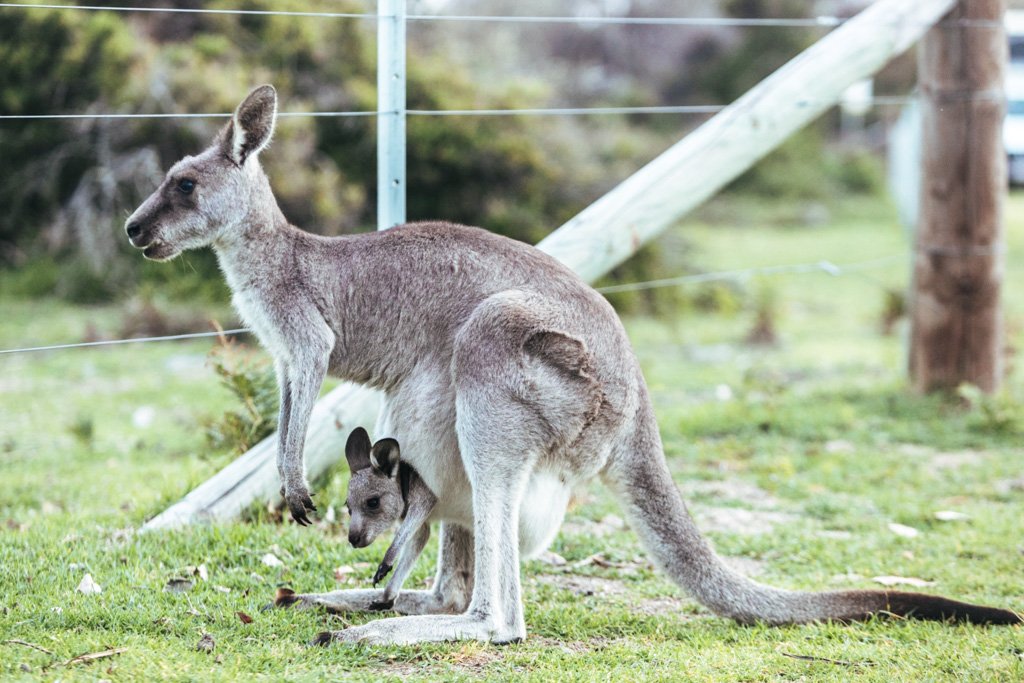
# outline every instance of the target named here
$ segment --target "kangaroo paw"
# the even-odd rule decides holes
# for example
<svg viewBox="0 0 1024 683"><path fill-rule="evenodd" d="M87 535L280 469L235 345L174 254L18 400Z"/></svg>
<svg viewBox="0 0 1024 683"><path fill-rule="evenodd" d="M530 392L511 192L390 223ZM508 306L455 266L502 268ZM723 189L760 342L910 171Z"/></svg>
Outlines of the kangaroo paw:
<svg viewBox="0 0 1024 683"><path fill-rule="evenodd" d="M373 580L373 585L376 586L391 570L393 566L383 561L382 561L378 567L374 575Z"/></svg>
<svg viewBox="0 0 1024 683"><path fill-rule="evenodd" d="M369 611L389 611L393 609L395 602L394 598L389 600L383 600L371 603L369 606Z"/></svg>

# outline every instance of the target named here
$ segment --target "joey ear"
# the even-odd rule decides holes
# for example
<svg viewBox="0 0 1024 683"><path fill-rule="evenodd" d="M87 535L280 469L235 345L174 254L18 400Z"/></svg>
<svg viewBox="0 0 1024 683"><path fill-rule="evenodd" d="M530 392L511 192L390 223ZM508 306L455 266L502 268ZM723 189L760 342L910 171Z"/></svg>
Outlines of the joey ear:
<svg viewBox="0 0 1024 683"><path fill-rule="evenodd" d="M370 461L372 466L390 477L396 477L398 470L398 466L400 458L400 450L398 442L394 439L390 438L386 438L378 441L374 444L370 453Z"/></svg>
<svg viewBox="0 0 1024 683"><path fill-rule="evenodd" d="M354 473L371 466L370 460L371 442L365 428L358 427L351 432L348 438L345 448L345 455L351 472Z"/></svg>
<svg viewBox="0 0 1024 683"><path fill-rule="evenodd" d="M277 94L272 85L262 85L253 90L237 108L221 137L221 143L224 153L237 165L241 166L249 158L256 155L269 144L275 126L277 107Z"/></svg>

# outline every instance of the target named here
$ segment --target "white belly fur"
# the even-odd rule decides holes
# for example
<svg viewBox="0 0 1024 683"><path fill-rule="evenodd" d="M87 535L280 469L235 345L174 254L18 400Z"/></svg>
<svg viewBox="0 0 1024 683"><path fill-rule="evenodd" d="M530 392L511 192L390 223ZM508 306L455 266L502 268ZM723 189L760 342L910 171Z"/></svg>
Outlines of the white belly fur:
<svg viewBox="0 0 1024 683"><path fill-rule="evenodd" d="M563 520L571 494L571 488L552 473L534 471L521 502L519 531L521 559L529 559L538 555L548 548L555 537Z"/></svg>

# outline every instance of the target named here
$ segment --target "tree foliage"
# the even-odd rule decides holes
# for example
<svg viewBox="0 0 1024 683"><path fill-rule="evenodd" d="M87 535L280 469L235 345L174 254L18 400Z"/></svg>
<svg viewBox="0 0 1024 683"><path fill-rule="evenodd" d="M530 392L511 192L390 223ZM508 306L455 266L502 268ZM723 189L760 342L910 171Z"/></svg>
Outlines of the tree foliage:
<svg viewBox="0 0 1024 683"><path fill-rule="evenodd" d="M374 23L353 18L0 8L0 114L46 114L230 112L252 86L269 81L277 87L284 111L372 111L377 107ZM727 102L803 48L813 37L803 30L690 32L676 27L608 27L600 32L569 24L493 28L493 45L449 23L416 26L408 44L408 106L415 110ZM109 300L144 279L181 290L181 269L147 269L122 239L123 218L155 187L167 166L207 144L225 119L198 118L6 120L0 128L0 268L55 258L60 264L22 282L81 301ZM606 191L698 122L690 117L408 117L409 219L439 218L479 225L533 243ZM272 149L262 158L285 215L302 228L328 235L368 229L374 224L376 187L376 120L372 117L282 117ZM823 137L816 129L772 157L736 185L749 191L807 197L822 177L808 157L822 154ZM126 1L119 4L186 8L360 12L366 6L331 0ZM708 6L736 16L801 16L809 9L802 0L723 0ZM678 14L669 0L634 0L633 14ZM658 251L648 249L622 273L657 272ZM215 277L215 262L207 253L189 255L189 269ZM513 0L489 0L491 9L515 8Z"/></svg>

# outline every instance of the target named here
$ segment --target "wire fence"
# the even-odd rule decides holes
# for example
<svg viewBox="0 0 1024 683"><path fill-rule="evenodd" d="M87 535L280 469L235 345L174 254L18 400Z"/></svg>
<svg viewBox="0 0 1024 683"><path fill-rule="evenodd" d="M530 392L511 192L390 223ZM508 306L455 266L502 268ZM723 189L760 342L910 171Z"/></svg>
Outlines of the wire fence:
<svg viewBox="0 0 1024 683"><path fill-rule="evenodd" d="M806 28L836 28L850 19L829 14L810 17L774 18L728 17L667 17L522 15L473 15L407 14L405 20L417 22L450 22L603 25L644 26ZM343 18L373 20L391 17L375 13L228 9L165 7L142 7L59 4L1 3L0 8L45 9L59 9L89 11L172 13L207 15L226 15L285 16L319 18ZM940 23L945 26L964 26L978 28L1002 28L999 22L963 19L946 19ZM899 17L894 17L893 21L900 21Z"/></svg>
<svg viewBox="0 0 1024 683"><path fill-rule="evenodd" d="M891 255L868 260L839 264L826 260L804 263L729 270L695 274L677 277L598 287L596 291L604 294L636 291L721 281L732 281L741 282L756 277L789 274L807 274L820 273L835 277L847 275L860 275L865 271L890 266L907 260L906 255ZM4 355L145 343L185 340L243 334L253 332L247 328L234 329L161 336L60 344L0 350L0 355ZM880 282L870 279L872 283L882 286Z"/></svg>
<svg viewBox="0 0 1024 683"><path fill-rule="evenodd" d="M409 22L434 22L499 23L703 27L820 28L832 29L841 25L848 19L828 15L792 18L670 17L495 15L462 15L410 14L403 17ZM822 273L834 276L861 274L865 271L890 265L906 258L902 254L853 263L837 264L827 260L803 263L705 273L601 287L596 291L607 294L720 281L742 281L753 277L805 273ZM596 116L619 115L710 115L722 112L728 105L714 104L602 107L568 107L500 109L402 110L404 114L414 117L443 116ZM58 4L0 3L0 8L40 9L214 15L242 15L305 17L320 19L355 19L376 20L384 17L376 13L192 8L174 7L142 7ZM228 330L50 345L0 350L0 355L4 355L195 339L250 333L246 327ZM232 112L169 113L137 113L87 112L85 113L0 115L0 120L146 119L197 119L230 117ZM395 115L395 111L298 111L277 113L282 117L377 117ZM914 100L914 96L874 96L867 101L872 106L902 106ZM971 25L983 28L995 23L946 19L943 24Z"/></svg>
<svg viewBox="0 0 1024 683"><path fill-rule="evenodd" d="M842 25L847 19L833 16L782 18L679 17L488 15L405 14L405 21L428 22L474 22L648 26L743 27L833 28ZM658 106L574 107L477 109L378 111L340 111L278 112L279 117L349 118L393 116L401 113L411 117L455 116L590 116L613 115L713 115L725 109L725 104L688 104ZM65 10L222 15L288 16L293 17L380 19L386 16L373 13L224 9L167 7L139 7L62 4L0 3L0 8L41 9L61 9ZM0 121L104 119L201 119L230 117L232 112L160 113L85 112L54 114L0 114ZM863 102L873 107L906 105L916 98L909 96L874 96ZM946 20L950 22L962 24L965 20ZM981 27L987 22L971 22ZM808 106L815 104L814 100L806 100Z"/></svg>
<svg viewBox="0 0 1024 683"><path fill-rule="evenodd" d="M601 107L475 109L430 110L412 109L403 110L406 115L417 117L450 116L578 116L601 115L711 115L723 111L728 105L714 104L686 105ZM232 116L231 112L214 112L210 113L97 113L0 115L0 120L123 119L192 119L225 118ZM367 117L392 116L398 113L393 111L315 111L311 112L279 112L276 116L297 118L306 117ZM871 106L903 106L916 100L914 96L879 96L864 101ZM816 104L815 100L805 99L800 102L809 106Z"/></svg>

